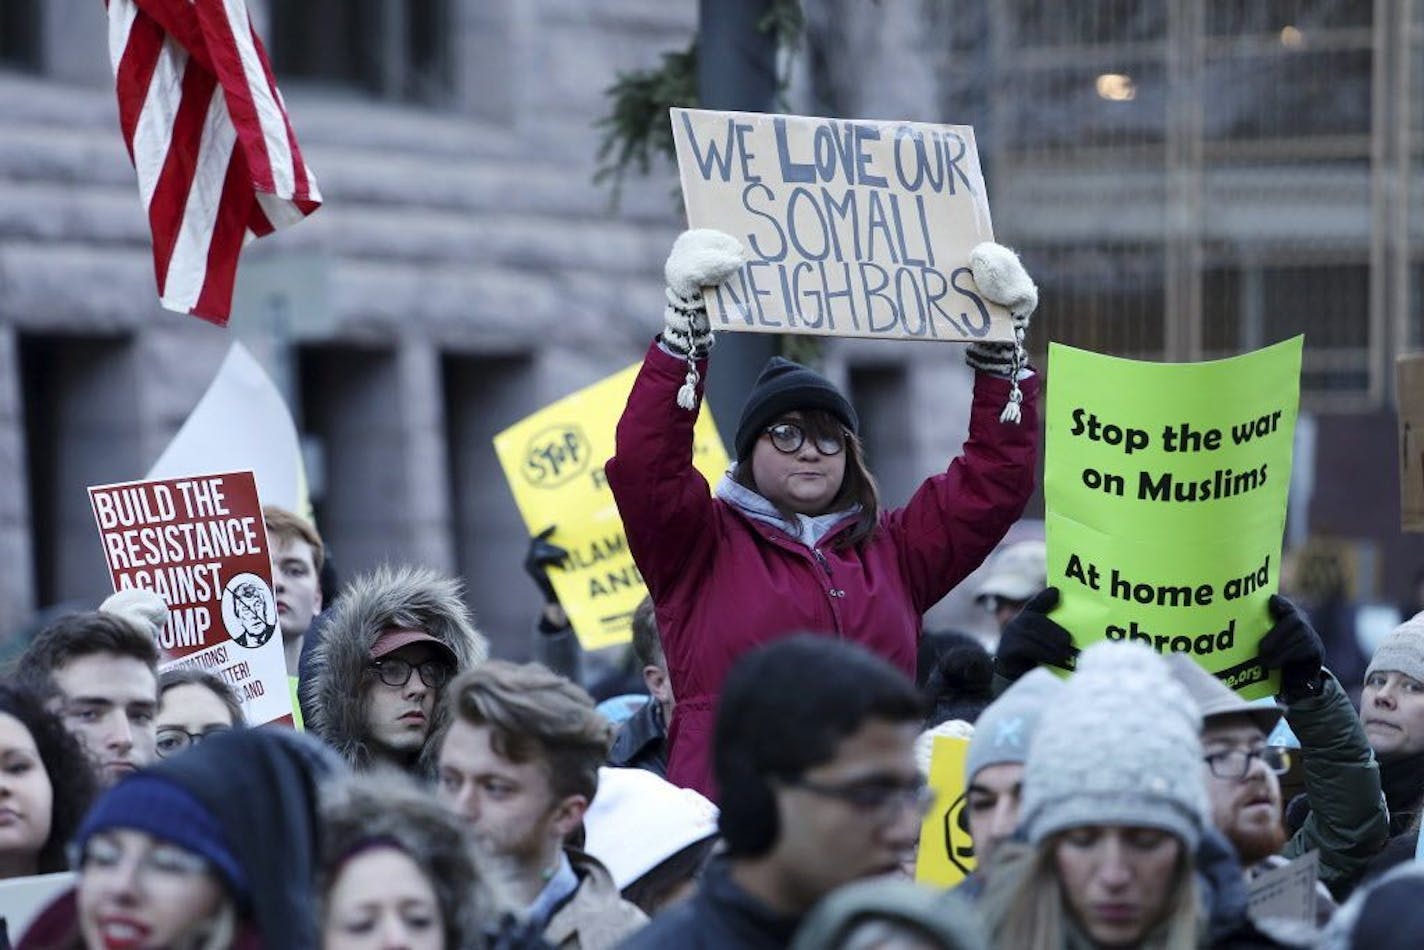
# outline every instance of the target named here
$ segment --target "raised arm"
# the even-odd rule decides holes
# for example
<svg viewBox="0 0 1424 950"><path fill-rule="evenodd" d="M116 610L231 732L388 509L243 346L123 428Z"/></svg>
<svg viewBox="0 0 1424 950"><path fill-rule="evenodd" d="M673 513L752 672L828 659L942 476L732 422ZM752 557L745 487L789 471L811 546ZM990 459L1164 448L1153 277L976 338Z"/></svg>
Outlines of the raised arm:
<svg viewBox="0 0 1424 950"><path fill-rule="evenodd" d="M604 468L622 519L632 555L655 601L675 580L696 569L695 556L711 551L707 530L712 510L709 485L693 465L693 427L700 409L707 354L714 342L700 288L719 284L737 270L744 258L740 243L726 234L708 230L687 231L676 240L664 269L667 283L664 331L649 348L616 431L615 454Z"/></svg>
<svg viewBox="0 0 1424 950"><path fill-rule="evenodd" d="M1301 743L1306 794L1311 814L1281 852L1290 859L1311 850L1320 851L1319 878L1337 898L1346 895L1364 872L1370 859L1383 848L1389 836L1388 813L1381 792L1379 769L1359 718L1343 688L1323 666L1324 646L1304 615L1286 598L1273 594L1268 605L1275 623L1259 646L1259 657L1266 668L1282 670L1281 697L1287 705L1286 721Z"/></svg>
<svg viewBox="0 0 1424 950"><path fill-rule="evenodd" d="M946 471L925 480L905 508L890 514L889 528L895 533L918 610L925 611L981 564L1021 514L1034 488L1038 446L1038 380L1027 367L1023 341L1038 300L1037 288L1012 250L987 242L971 252L971 269L982 296L1009 309L1015 334L1014 342L970 344L964 358L976 370L968 438L961 454Z"/></svg>

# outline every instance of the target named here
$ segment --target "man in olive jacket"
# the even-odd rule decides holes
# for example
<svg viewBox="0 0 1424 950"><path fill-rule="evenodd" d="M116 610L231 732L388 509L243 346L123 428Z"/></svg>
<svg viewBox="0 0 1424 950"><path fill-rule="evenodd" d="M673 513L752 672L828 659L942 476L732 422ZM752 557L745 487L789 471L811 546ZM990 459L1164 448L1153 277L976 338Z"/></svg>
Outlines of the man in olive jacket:
<svg viewBox="0 0 1424 950"><path fill-rule="evenodd" d="M1358 716L1341 685L1323 665L1324 645L1305 617L1286 599L1277 595L1268 602L1274 624L1261 642L1257 657L1262 668L1281 671L1281 699L1286 707L1250 705L1185 655L1169 657L1174 675L1190 692L1202 711L1205 782L1211 800L1213 824L1231 841L1248 876L1313 850L1319 852L1319 880L1337 900L1344 899L1389 838L1388 813L1381 792L1379 768ZM1029 603L1004 632L996 661L996 673L1010 681L1037 664L1071 667L1075 653L1069 633L1046 615L1057 602L1057 591L1050 588ZM1283 716L1300 743L1310 815L1289 839L1283 824L1279 773L1285 770L1284 751L1267 746L1268 735ZM1321 901L1321 911L1329 910L1329 900Z"/></svg>
<svg viewBox="0 0 1424 950"><path fill-rule="evenodd" d="M1250 705L1186 657L1174 657L1174 672L1196 699L1203 715L1203 750L1214 823L1232 842L1248 875L1314 850L1319 853L1319 880L1337 900L1348 894L1388 838L1388 815L1381 792L1379 769L1354 707L1335 677L1323 667L1323 644L1304 616L1286 599L1273 595L1269 605L1275 624L1260 644L1258 656L1264 668L1281 670L1281 695L1286 707ZM1289 841L1283 824L1279 775L1288 764L1283 751L1267 747L1266 740L1282 715L1300 742L1310 815Z"/></svg>

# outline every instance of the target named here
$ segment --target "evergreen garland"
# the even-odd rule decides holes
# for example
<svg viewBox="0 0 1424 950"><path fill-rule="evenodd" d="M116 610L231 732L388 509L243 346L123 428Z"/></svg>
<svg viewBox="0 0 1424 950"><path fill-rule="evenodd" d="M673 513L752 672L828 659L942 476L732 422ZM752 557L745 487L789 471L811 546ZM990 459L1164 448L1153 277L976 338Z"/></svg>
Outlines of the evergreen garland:
<svg viewBox="0 0 1424 950"><path fill-rule="evenodd" d="M658 69L621 71L605 93L611 103L611 111L594 124L604 132L597 154L598 167L594 176L595 184L611 183L613 201L616 205L623 178L632 167L642 176L650 171L655 155L675 162L675 149L668 113L670 107L698 107L698 44L696 36L685 50L664 53ZM779 48L792 53L799 48L805 18L799 0L772 0L757 29L773 35ZM778 98L783 95L789 81L789 57L788 67L778 78Z"/></svg>

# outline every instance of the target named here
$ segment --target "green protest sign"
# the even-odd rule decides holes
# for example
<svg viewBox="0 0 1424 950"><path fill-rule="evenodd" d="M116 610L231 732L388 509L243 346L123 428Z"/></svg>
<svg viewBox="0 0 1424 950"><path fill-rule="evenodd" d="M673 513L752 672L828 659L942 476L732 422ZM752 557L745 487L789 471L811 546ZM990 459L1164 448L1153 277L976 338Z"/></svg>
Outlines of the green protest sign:
<svg viewBox="0 0 1424 950"><path fill-rule="evenodd" d="M1140 641L1163 653L1185 652L1248 699L1273 694L1275 686L1256 661L1258 641L1271 625L1265 602L1277 590L1298 402L1302 339L1297 338L1232 359L1194 364L1156 364L1113 358L1056 344L1050 346L1045 487L1049 579L1063 595L1053 618L1072 632L1079 646L1105 639Z"/></svg>

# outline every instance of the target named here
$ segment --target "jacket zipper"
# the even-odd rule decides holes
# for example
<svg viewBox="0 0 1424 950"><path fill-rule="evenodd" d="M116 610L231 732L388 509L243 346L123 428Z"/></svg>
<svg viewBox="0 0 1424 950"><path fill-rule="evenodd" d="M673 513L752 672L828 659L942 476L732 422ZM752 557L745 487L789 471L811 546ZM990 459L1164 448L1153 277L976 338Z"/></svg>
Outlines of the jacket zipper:
<svg viewBox="0 0 1424 950"><path fill-rule="evenodd" d="M828 583L834 582L831 568L827 560L822 552L819 548L812 548L814 555L827 575ZM833 598L845 598L845 590L831 586L828 590L828 595Z"/></svg>

